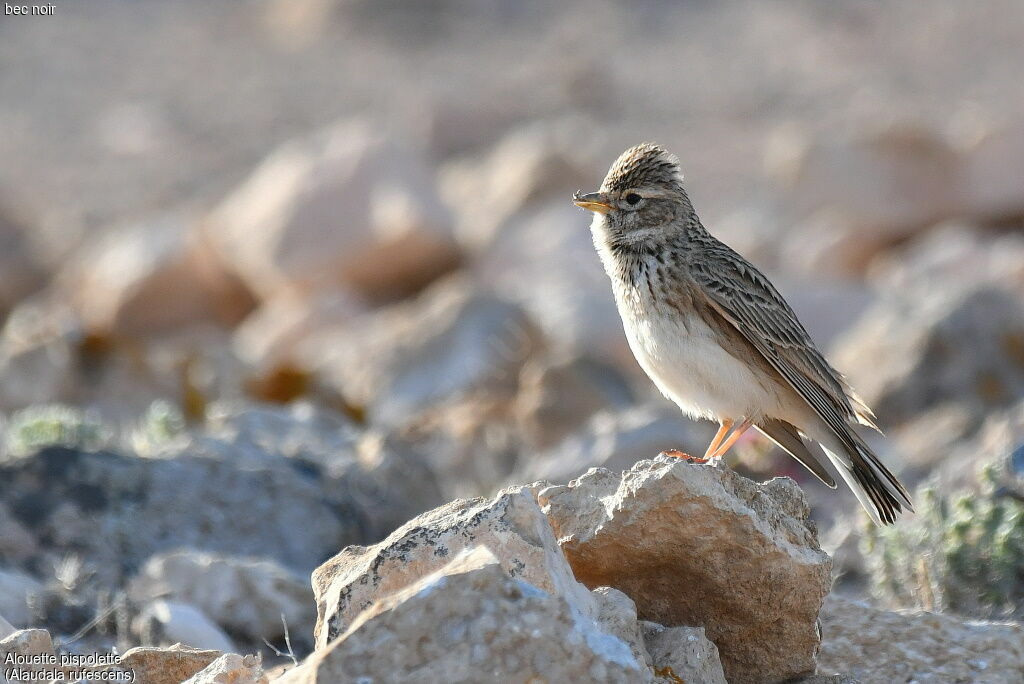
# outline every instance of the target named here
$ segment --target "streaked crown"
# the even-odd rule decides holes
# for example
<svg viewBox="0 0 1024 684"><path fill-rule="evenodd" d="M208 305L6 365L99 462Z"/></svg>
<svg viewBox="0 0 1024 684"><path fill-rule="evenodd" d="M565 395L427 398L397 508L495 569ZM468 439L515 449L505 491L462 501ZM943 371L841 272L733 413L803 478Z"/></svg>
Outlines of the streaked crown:
<svg viewBox="0 0 1024 684"><path fill-rule="evenodd" d="M678 157L654 143L642 143L625 151L612 165L602 185L602 191L609 192L623 191L627 189L654 186L670 186L682 191L682 176Z"/></svg>

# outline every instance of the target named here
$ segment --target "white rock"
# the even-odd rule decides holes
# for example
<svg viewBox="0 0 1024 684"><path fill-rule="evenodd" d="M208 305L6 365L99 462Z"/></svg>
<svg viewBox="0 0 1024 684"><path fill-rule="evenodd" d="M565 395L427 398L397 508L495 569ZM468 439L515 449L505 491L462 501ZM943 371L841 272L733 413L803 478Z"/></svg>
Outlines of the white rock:
<svg viewBox="0 0 1024 684"><path fill-rule="evenodd" d="M52 640L49 633L42 629L28 629L15 632L0 640L0 683L47 681L53 678L48 674L60 669L59 662L55 655ZM41 657L40 662L20 664L16 662L19 656ZM16 669L19 673L23 672L26 677L12 676L11 669ZM9 659L14 662L8 664Z"/></svg>
<svg viewBox="0 0 1024 684"><path fill-rule="evenodd" d="M920 684L937 684L951 682L968 682L1005 683L1019 682L1024 668L1024 625L969 621L954 616L917 612L888 612L872 608L864 604L833 596L826 601L821 614L822 645L817 659L822 670L846 672L863 682L916 682Z"/></svg>
<svg viewBox="0 0 1024 684"><path fill-rule="evenodd" d="M316 288L340 284L371 298L390 298L414 292L458 263L459 254L452 236L452 219L440 200L425 164L408 145L403 145L378 132L370 121L344 121L312 137L288 142L270 156L210 217L205 228L211 244L255 292L266 298L284 287Z"/></svg>
<svg viewBox="0 0 1024 684"><path fill-rule="evenodd" d="M947 402L959 403L980 417L994 408L1007 406L1024 393L1024 308L1019 297L1007 291L987 288L971 289L968 285L967 290L954 288L932 289L929 293L896 292L877 303L837 343L833 358L836 367L848 374L852 383L881 419L883 425L900 424L925 410Z"/></svg>
<svg viewBox="0 0 1024 684"><path fill-rule="evenodd" d="M306 579L268 560L247 559L193 551L180 551L153 556L128 586L129 595L136 603L143 604L158 598L201 607L204 614L221 627L234 633L248 636L257 642L263 639L273 640L284 634L283 619L292 633L309 633L316 622L312 591Z"/></svg>
<svg viewBox="0 0 1024 684"><path fill-rule="evenodd" d="M474 271L482 282L511 300L520 303L532 316L548 337L568 349L617 363L634 363L626 341L608 280L593 245L587 212L572 205L570 195L534 206L519 214L504 227L494 246L473 264Z"/></svg>
<svg viewBox="0 0 1024 684"><path fill-rule="evenodd" d="M479 545L487 546L510 574L556 596L565 598L574 608L585 614L594 615L596 608L589 592L575 580L544 516L529 490L522 488L507 491L493 499L457 500L413 519L373 547L348 547L314 572L313 581L318 613L315 635L317 648L323 648L349 629L358 615L372 604L440 568L461 551Z"/></svg>
<svg viewBox="0 0 1024 684"><path fill-rule="evenodd" d="M653 663L655 673L661 676L663 681L674 682L699 682L703 684L726 684L725 678L717 647L707 639L704 629L699 627L675 627L667 628L649 621L641 621L641 627L645 646Z"/></svg>
<svg viewBox="0 0 1024 684"><path fill-rule="evenodd" d="M1024 173L1024 121L992 131L978 142L966 155L967 194L966 201L970 214L983 220L1003 221L1024 216L1024 189L1021 182Z"/></svg>
<svg viewBox="0 0 1024 684"><path fill-rule="evenodd" d="M90 330L129 336L166 334L187 325L207 323L230 327L238 323L253 306L252 297L235 277L228 273L194 232L195 216L185 210L111 231L79 255L67 268L60 281L61 291Z"/></svg>
<svg viewBox="0 0 1024 684"><path fill-rule="evenodd" d="M476 681L529 682L542 681L643 682L652 680L623 641L600 630L591 618L582 614L562 597L551 595L522 579L510 577L500 560L484 548L477 548L391 595L384 597L356 617L340 637L283 677L280 682L371 681L403 681L448 682Z"/></svg>
<svg viewBox="0 0 1024 684"><path fill-rule="evenodd" d="M329 338L310 350L309 357L319 359L322 371L350 401L368 407L371 421L387 424L405 424L412 414L487 387L500 387L511 397L522 363L541 344L535 327L519 307L495 296L480 293L464 279L452 279L436 284L416 300L388 308L357 320L345 334Z"/></svg>
<svg viewBox="0 0 1024 684"><path fill-rule="evenodd" d="M264 674L259 656L251 655L244 656L232 653L223 655L204 669L187 680L182 684L266 684L267 678Z"/></svg>
<svg viewBox="0 0 1024 684"><path fill-rule="evenodd" d="M603 469L593 469L567 486L551 486L537 493L576 577L588 586L613 586L635 600L640 618L668 626L703 626L717 647L729 682L780 681L814 671L814 654L818 646L817 614L831 584L831 561L819 547L804 495L792 480L777 477L761 486L729 470L660 457L654 461L641 461L620 476Z"/></svg>
<svg viewBox="0 0 1024 684"><path fill-rule="evenodd" d="M206 615L198 608L190 605L173 601L157 600L144 607L132 623L135 631L141 635L144 641L152 643L179 643L196 648L225 652L233 652L235 648L230 638Z"/></svg>

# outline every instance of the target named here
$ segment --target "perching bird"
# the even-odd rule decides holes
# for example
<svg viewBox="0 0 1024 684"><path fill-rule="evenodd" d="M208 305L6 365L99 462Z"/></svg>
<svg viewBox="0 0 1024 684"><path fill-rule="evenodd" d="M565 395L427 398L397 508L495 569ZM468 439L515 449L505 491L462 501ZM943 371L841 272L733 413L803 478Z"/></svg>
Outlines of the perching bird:
<svg viewBox="0 0 1024 684"><path fill-rule="evenodd" d="M701 459L673 450L663 452L699 463L719 460L750 426L756 427L833 489L837 485L825 464L829 461L877 524L892 523L900 510L913 508L907 490L880 461L853 428L857 423L877 429L873 414L816 347L789 305L760 271L704 229L684 188L678 159L656 144L644 143L626 151L614 162L598 192L573 196L575 204L596 213L591 226L595 245L611 282L628 341L636 359L658 388L691 417L717 420L720 428ZM816 443L804 443L801 435Z"/></svg>

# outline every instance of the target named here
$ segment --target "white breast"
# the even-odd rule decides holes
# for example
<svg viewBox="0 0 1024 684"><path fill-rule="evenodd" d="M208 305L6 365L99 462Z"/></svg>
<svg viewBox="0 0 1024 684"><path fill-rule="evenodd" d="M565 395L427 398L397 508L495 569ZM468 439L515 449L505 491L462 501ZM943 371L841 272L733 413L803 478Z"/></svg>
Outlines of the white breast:
<svg viewBox="0 0 1024 684"><path fill-rule="evenodd" d="M664 394L692 417L718 420L750 417L756 420L763 415L781 415L777 393L771 385L759 381L748 366L735 358L719 345L713 332L699 316L692 314L683 317L677 311L655 306L654 302L636 291L628 292L624 290L616 291L616 299L630 346L640 365Z"/></svg>

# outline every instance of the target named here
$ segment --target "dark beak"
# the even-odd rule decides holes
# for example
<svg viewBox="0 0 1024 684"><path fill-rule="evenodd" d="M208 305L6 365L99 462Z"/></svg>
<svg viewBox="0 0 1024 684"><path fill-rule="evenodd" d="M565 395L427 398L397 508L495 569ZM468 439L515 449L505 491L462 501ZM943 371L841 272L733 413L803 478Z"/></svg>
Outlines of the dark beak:
<svg viewBox="0 0 1024 684"><path fill-rule="evenodd" d="M573 201L575 205L594 212L602 214L606 214L614 209L613 205L609 202L607 196L601 192L582 194L578 190L573 197Z"/></svg>

